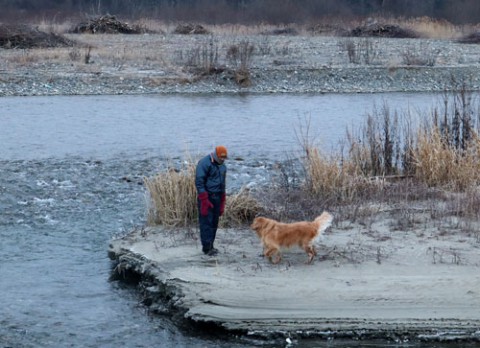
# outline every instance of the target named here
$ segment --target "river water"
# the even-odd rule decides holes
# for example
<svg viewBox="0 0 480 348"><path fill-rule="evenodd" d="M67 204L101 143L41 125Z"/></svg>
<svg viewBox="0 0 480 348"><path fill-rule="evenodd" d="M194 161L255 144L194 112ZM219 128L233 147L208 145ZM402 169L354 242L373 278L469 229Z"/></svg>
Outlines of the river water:
<svg viewBox="0 0 480 348"><path fill-rule="evenodd" d="M141 302L141 295L126 284L109 281L111 265L107 257L108 242L113 237L145 223L145 188L141 185L143 177L155 174L171 160L181 161L186 153L193 155L209 153L215 144L225 144L230 150L229 170L231 187L268 180L267 165L293 155L299 148L299 129L307 129L325 147L334 147L344 137L346 127L359 126L367 114L376 107L385 103L393 110L429 110L438 103L437 97L427 94L380 94L335 95L196 96L109 96L19 97L0 98L0 347L211 347L278 346L278 342L260 342L192 332L174 325L168 317L149 315ZM303 341L302 346L315 347L348 347L348 342Z"/></svg>

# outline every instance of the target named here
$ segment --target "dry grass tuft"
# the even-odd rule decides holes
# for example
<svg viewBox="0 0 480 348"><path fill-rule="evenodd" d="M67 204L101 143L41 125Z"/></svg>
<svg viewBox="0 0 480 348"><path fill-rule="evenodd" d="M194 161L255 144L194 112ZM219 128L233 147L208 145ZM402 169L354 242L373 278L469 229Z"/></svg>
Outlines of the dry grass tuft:
<svg viewBox="0 0 480 348"><path fill-rule="evenodd" d="M361 174L357 165L352 161L342 161L338 158L334 156L329 156L322 154L317 148L312 148L307 151L306 165L305 163L307 180L305 188L309 193L327 198L331 201L336 202L340 201L345 202L350 202L356 198L361 192L368 188L369 182L366 177Z"/></svg>
<svg viewBox="0 0 480 348"><path fill-rule="evenodd" d="M149 225L182 226L187 226L192 224L197 219L197 195L195 185L195 168L194 164L189 162L179 171L174 169L170 169L151 178L145 178L144 181L149 194L147 221Z"/></svg>
<svg viewBox="0 0 480 348"><path fill-rule="evenodd" d="M463 29L461 26L457 26L445 20L441 19L435 19L428 17L418 17L416 18L411 18L403 20L406 26L419 33L425 37L437 39L443 38L444 39L452 39L460 37L463 33Z"/></svg>
<svg viewBox="0 0 480 348"><path fill-rule="evenodd" d="M178 226L190 226L196 224L198 220L197 195L195 184L195 172L196 166L193 161L187 161L185 165L179 170L171 168L150 178L144 178L145 186L148 192L147 207L147 221L148 225ZM256 199L251 196L249 190L243 189L237 193L227 196L225 212L220 221L220 226L225 227L229 227L249 224L261 209Z"/></svg>
<svg viewBox="0 0 480 348"><path fill-rule="evenodd" d="M413 127L412 115L391 113L386 106L379 112L366 118L364 127L359 128L359 134L347 133L348 150L346 154L326 156L309 142L308 133L303 133L302 144L305 154L305 178L304 193L314 196L338 207L342 205L359 206L369 201L380 201L389 204L396 202L416 200L429 200L429 195L438 191L445 192L455 192L467 197L465 207L459 207L454 210L454 214L467 214L473 216L479 213L478 208L472 208L471 202L478 201L477 187L480 182L480 141L475 111L479 108L472 103L474 99L463 86L461 90L444 101L445 110L437 110L416 122L418 126ZM418 196L418 187L424 187L425 194Z"/></svg>
<svg viewBox="0 0 480 348"><path fill-rule="evenodd" d="M480 182L480 143L477 136L470 142L465 150L458 149L448 144L445 139L441 134L438 128L434 128L430 133L424 133L419 134L417 148L415 153L416 165L416 178L431 187L442 187L456 191L464 191L476 185Z"/></svg>
<svg viewBox="0 0 480 348"><path fill-rule="evenodd" d="M224 215L220 218L220 225L223 227L228 227L241 226L251 222L258 213L262 211L261 207L257 200L251 195L248 189L242 188L238 193L231 195L227 196L225 211Z"/></svg>

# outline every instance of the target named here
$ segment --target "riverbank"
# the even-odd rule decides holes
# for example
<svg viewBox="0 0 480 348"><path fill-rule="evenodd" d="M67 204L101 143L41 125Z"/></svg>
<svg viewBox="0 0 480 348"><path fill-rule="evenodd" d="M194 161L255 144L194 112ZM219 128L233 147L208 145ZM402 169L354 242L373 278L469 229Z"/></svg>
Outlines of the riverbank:
<svg viewBox="0 0 480 348"><path fill-rule="evenodd" d="M116 266L114 275L121 277L135 274L144 293L151 311L174 313L177 320L190 324L205 325L211 329L222 328L228 332L254 337L273 338L303 338L307 337L363 339L373 338L398 341L480 341L480 315L477 309L480 305L478 268L480 264L478 234L460 230L446 233L443 227L429 221L426 213L418 213L416 228L406 230L391 228L394 221L389 210L371 215L369 225L347 221L336 221L331 229L327 231L318 249L319 253L313 265L304 265L305 255L299 248L285 252L283 261L277 265L269 264L261 255L261 245L254 232L248 229L225 229L218 232L216 247L220 250L218 257L209 258L202 255L197 230L169 230L159 227L139 229L111 242L108 253Z"/></svg>
<svg viewBox="0 0 480 348"><path fill-rule="evenodd" d="M465 83L466 87L473 90L480 90L480 50L476 44L461 44L453 40L437 39L350 38L303 35L194 35L162 34L128 35L92 35L66 34L67 38L77 43L76 47L42 49L14 50L0 49L3 58L0 62L0 96L64 95L202 93L365 93L388 92L431 92L449 89L456 84ZM234 75L240 64L239 47L246 42L252 49L243 62L249 72L248 83L238 84ZM207 58L211 54L216 58ZM205 66L210 67L206 73Z"/></svg>
<svg viewBox="0 0 480 348"><path fill-rule="evenodd" d="M461 224L452 220L448 227L430 218L428 207L417 215L414 210L405 210L407 224L416 223L414 227L392 222L387 215L372 211L361 224L350 222L337 222L326 236L315 264L306 268L303 254L297 251L287 254L283 264L272 266L260 257L261 247L250 230L220 230L218 243L221 253L216 260L204 259L200 251L197 231L166 231L160 228L136 230L123 238L112 241L109 253L116 266L116 274L128 274L131 269L142 279L140 285L146 296L145 302L153 312L173 313L182 321L222 327L229 332L240 332L253 336L306 336L434 340L479 340L478 293L479 283L478 226L474 223ZM478 49L477 45L462 45L448 40L392 39L354 39L360 63L350 63L345 45L348 38L291 36L227 36L214 42L223 58L219 65L228 65L225 53L232 44L247 38L258 50L250 62L251 84L241 88L226 70L203 77L187 63L195 52L209 46L211 38L168 34L132 36L116 35L68 35L82 43L80 47L42 50L3 50L0 65L0 96L49 95L80 95L170 93L362 93L394 91L423 92L445 90L454 81L468 83L468 88L479 89ZM406 65L405 56L431 58L433 63ZM91 53L88 64L83 59Z"/></svg>

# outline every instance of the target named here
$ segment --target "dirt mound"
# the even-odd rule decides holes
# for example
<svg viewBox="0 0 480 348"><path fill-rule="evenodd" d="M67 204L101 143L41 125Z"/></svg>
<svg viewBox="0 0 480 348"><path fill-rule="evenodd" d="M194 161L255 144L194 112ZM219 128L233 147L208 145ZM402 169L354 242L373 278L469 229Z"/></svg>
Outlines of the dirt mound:
<svg viewBox="0 0 480 348"><path fill-rule="evenodd" d="M474 32L459 39L458 41L459 43L476 44L480 43L480 32Z"/></svg>
<svg viewBox="0 0 480 348"><path fill-rule="evenodd" d="M421 36L414 31L409 29L402 28L396 25L370 24L371 25L361 26L356 28L350 31L349 36L360 37L374 37L397 38L418 38Z"/></svg>
<svg viewBox="0 0 480 348"><path fill-rule="evenodd" d="M176 34L185 34L183 35L192 34L209 34L209 31L201 25L197 24L179 24L175 29L173 33Z"/></svg>
<svg viewBox="0 0 480 348"><path fill-rule="evenodd" d="M293 28L287 27L285 28L281 28L265 31L261 32L262 35L290 35L294 36L299 34L297 30Z"/></svg>
<svg viewBox="0 0 480 348"><path fill-rule="evenodd" d="M46 33L30 26L21 24L15 25L0 24L0 47L5 48L18 48L22 49L33 48L69 47L74 46L75 42L64 37L53 33Z"/></svg>
<svg viewBox="0 0 480 348"><path fill-rule="evenodd" d="M126 23L121 22L114 16L109 15L105 15L98 18L89 20L85 22L79 24L70 30L71 33L109 34L142 34L148 32L145 28L138 26L132 26Z"/></svg>

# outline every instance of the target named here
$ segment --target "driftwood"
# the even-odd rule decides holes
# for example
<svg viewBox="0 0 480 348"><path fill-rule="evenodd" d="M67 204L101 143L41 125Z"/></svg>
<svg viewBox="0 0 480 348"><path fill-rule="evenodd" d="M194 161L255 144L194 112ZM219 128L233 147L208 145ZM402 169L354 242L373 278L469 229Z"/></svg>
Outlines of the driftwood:
<svg viewBox="0 0 480 348"><path fill-rule="evenodd" d="M378 182L383 183L390 182L396 182L405 180L411 178L415 177L412 175L398 174L400 175L393 175L375 176L369 177L368 180L372 182Z"/></svg>
<svg viewBox="0 0 480 348"><path fill-rule="evenodd" d="M174 33L177 34L186 34L184 35L191 34L207 34L210 32L202 26L198 24L180 24L175 28Z"/></svg>
<svg viewBox="0 0 480 348"><path fill-rule="evenodd" d="M402 28L396 25L392 25L386 24L387 25L375 24L371 24L359 27L358 27L350 31L348 36L359 37L374 37L397 38L418 38L419 34L412 30Z"/></svg>
<svg viewBox="0 0 480 348"><path fill-rule="evenodd" d="M463 37L458 40L459 43L473 44L477 44L480 43L480 32L474 32L472 33L467 35Z"/></svg>
<svg viewBox="0 0 480 348"><path fill-rule="evenodd" d="M72 33L83 33L98 34L102 33L107 34L141 34L147 32L146 29L138 26L132 26L126 23L123 23L116 19L116 17L111 15L105 15L98 18L87 21L79 24L69 31Z"/></svg>
<svg viewBox="0 0 480 348"><path fill-rule="evenodd" d="M10 49L19 48L17 49L40 48L67 47L74 47L75 42L57 34L51 33L46 33L27 25L19 24L14 25L0 24L0 47Z"/></svg>
<svg viewBox="0 0 480 348"><path fill-rule="evenodd" d="M260 34L267 35L289 35L294 36L299 34L297 30L293 28L289 27L284 27L286 28L281 28L270 30L264 31Z"/></svg>

